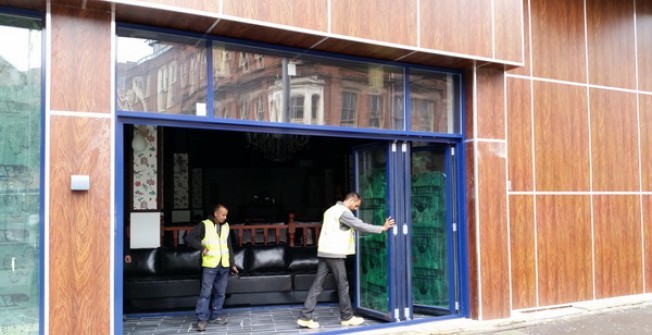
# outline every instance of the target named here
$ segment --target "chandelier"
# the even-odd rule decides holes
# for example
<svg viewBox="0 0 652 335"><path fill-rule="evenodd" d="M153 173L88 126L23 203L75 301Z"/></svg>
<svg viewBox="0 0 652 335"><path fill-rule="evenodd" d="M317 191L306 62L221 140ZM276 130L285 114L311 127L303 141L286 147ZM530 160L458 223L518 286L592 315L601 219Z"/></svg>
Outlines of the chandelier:
<svg viewBox="0 0 652 335"><path fill-rule="evenodd" d="M304 135L279 134L271 133L245 133L248 147L261 153L265 159L277 162L283 162L292 158L294 154L302 150L308 145L309 137Z"/></svg>

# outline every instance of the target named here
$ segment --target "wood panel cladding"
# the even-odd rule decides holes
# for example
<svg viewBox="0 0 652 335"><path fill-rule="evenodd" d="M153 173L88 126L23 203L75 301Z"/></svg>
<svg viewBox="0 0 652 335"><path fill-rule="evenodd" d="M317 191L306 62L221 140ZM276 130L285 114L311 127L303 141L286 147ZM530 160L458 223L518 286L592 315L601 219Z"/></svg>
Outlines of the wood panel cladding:
<svg viewBox="0 0 652 335"><path fill-rule="evenodd" d="M505 102L504 98L505 82L505 78L503 70L486 67L479 67L477 71L477 87L476 91L477 97L477 114L476 118L477 134L478 138L505 139Z"/></svg>
<svg viewBox="0 0 652 335"><path fill-rule="evenodd" d="M206 16L200 16L164 10L160 8L150 8L133 6L133 3L127 4L115 4L116 21L123 22L165 27L170 29L174 29L203 34L213 26L216 20L215 18Z"/></svg>
<svg viewBox="0 0 652 335"><path fill-rule="evenodd" d="M643 212L642 210L643 215L642 219L644 230L644 237L643 242L644 246L645 258L644 256L645 262L644 266L645 276L644 280L645 282L645 288L646 293L652 292L652 257L649 255L652 255L652 195L642 195Z"/></svg>
<svg viewBox="0 0 652 335"><path fill-rule="evenodd" d="M652 76L649 75L652 73L652 38L649 37L652 35L652 1L636 1L636 25L638 70L638 89L646 91L652 91Z"/></svg>
<svg viewBox="0 0 652 335"><path fill-rule="evenodd" d="M593 191L639 191L639 172L638 123L637 116L636 95L632 93L600 89L590 89L591 157L592 161Z"/></svg>
<svg viewBox="0 0 652 335"><path fill-rule="evenodd" d="M652 191L652 95L639 95L639 110L640 142L641 162L642 190L646 192Z"/></svg>
<svg viewBox="0 0 652 335"><path fill-rule="evenodd" d="M532 62L532 76L577 82L586 82L586 74L584 20L583 0L552 1L548 0L531 0L531 20L532 38L531 42Z"/></svg>
<svg viewBox="0 0 652 335"><path fill-rule="evenodd" d="M590 199L588 195L537 195L536 214L537 237L539 302L540 306L554 305L592 299L592 265Z"/></svg>
<svg viewBox="0 0 652 335"><path fill-rule="evenodd" d="M353 1L347 0L331 0L331 32L335 34L364 38L386 42L417 46L417 15L416 0L405 1L379 0Z"/></svg>
<svg viewBox="0 0 652 335"><path fill-rule="evenodd" d="M505 159L507 149L505 143L487 142L478 142L475 157L477 164L477 178L475 186L477 190L478 211L476 214L479 226L479 254L480 268L479 283L482 287L480 300L481 308L481 319L487 319L503 318L510 316L510 294L508 285L509 277L508 257L507 206L505 175L506 164Z"/></svg>
<svg viewBox="0 0 652 335"><path fill-rule="evenodd" d="M506 94L507 98L507 120L508 170L509 174L508 179L511 183L511 191L533 191L532 130L531 95L530 80L511 78L507 78Z"/></svg>
<svg viewBox="0 0 652 335"><path fill-rule="evenodd" d="M595 195L593 201L594 213L593 217L594 223L595 275L596 299L643 293L642 269L641 218L640 195Z"/></svg>
<svg viewBox="0 0 652 335"><path fill-rule="evenodd" d="M469 302L470 316L474 319L478 319L479 314L478 271L477 263L478 261L478 252L477 245L478 237L477 232L478 224L476 218L476 194L471 192L476 189L475 180L475 150L473 142L468 142L464 144L465 154L465 163L466 175L465 186L469 193L466 198L467 218L467 235L468 249L469 297Z"/></svg>
<svg viewBox="0 0 652 335"><path fill-rule="evenodd" d="M589 83L596 85L611 86L629 88L636 88L636 60L634 26L634 2L630 0L586 0L587 39L589 60Z"/></svg>
<svg viewBox="0 0 652 335"><path fill-rule="evenodd" d="M512 69L508 71L510 74L527 75L531 75L530 56L530 27L529 20L530 22L529 7L529 0L522 0L523 20L523 29L522 27L523 34L522 38L523 50L524 59L522 60L523 66Z"/></svg>
<svg viewBox="0 0 652 335"><path fill-rule="evenodd" d="M51 116L50 155L50 187L49 280L49 333L54 334L109 334L111 297L110 282L114 275L111 270L108 256L111 252L111 179L111 120L107 118L90 118ZM90 190L85 192L71 192L70 187L70 179L73 174L90 175Z"/></svg>
<svg viewBox="0 0 652 335"><path fill-rule="evenodd" d="M111 104L111 41L113 37L111 29L111 14L107 12L95 11L56 5L51 6L52 38L51 69L50 73L51 79L51 109L55 110L109 113Z"/></svg>
<svg viewBox="0 0 652 335"><path fill-rule="evenodd" d="M509 60L516 62L523 62L523 51L524 46L522 42L523 20L524 14L522 6L522 0L500 0L493 1L494 11L494 21L495 49L494 58Z"/></svg>
<svg viewBox="0 0 652 335"><path fill-rule="evenodd" d="M521 309L525 308L536 307L536 275L535 266L536 262L535 253L535 239L534 210L533 208L534 196L530 195L509 195L510 231L511 276L512 290L512 309Z"/></svg>
<svg viewBox="0 0 652 335"><path fill-rule="evenodd" d="M595 85L612 86L632 89L636 87L636 62L633 0L586 0L587 36L589 71L589 82Z"/></svg>
<svg viewBox="0 0 652 335"><path fill-rule="evenodd" d="M325 32L328 31L328 5L327 0L302 0L300 4L292 0L223 0L223 14L261 21L321 31Z"/></svg>
<svg viewBox="0 0 652 335"><path fill-rule="evenodd" d="M421 47L439 50L475 55L483 57L492 57L493 52L492 41L491 1L457 0L427 1L420 0L420 23Z"/></svg>
<svg viewBox="0 0 652 335"><path fill-rule="evenodd" d="M535 82L533 91L534 107L534 139L536 191L589 191L589 148L587 102L586 88L555 83Z"/></svg>
<svg viewBox="0 0 652 335"><path fill-rule="evenodd" d="M219 0L204 0L200 1L192 0L136 0L141 2L160 5L167 6L176 7L184 10L188 10L203 11L213 13L219 13Z"/></svg>

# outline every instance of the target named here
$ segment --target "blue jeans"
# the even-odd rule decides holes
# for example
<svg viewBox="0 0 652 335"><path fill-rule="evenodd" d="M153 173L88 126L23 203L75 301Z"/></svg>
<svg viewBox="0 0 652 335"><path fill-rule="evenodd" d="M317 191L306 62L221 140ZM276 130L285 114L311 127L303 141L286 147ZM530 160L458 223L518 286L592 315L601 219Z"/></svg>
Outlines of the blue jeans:
<svg viewBox="0 0 652 335"><path fill-rule="evenodd" d="M195 310L198 320L205 321L214 319L222 315L223 311L223 306L225 299L225 294L229 276L230 270L219 265L215 268L202 268L202 280L200 294Z"/></svg>

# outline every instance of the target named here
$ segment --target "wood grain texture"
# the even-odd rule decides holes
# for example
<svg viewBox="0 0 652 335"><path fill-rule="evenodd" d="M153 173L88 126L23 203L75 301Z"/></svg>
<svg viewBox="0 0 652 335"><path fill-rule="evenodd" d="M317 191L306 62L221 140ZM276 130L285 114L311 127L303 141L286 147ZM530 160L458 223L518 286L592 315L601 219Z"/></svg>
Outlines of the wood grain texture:
<svg viewBox="0 0 652 335"><path fill-rule="evenodd" d="M508 159L509 182L511 180L511 191L533 191L532 150L532 129L531 96L530 81L528 80L513 78L507 78L507 129Z"/></svg>
<svg viewBox="0 0 652 335"><path fill-rule="evenodd" d="M652 95L639 95L640 135L641 164L642 186L642 190L646 192L652 192Z"/></svg>
<svg viewBox="0 0 652 335"><path fill-rule="evenodd" d="M45 5L46 1L44 0L24 1L26 0L0 0L0 7L9 7L34 10L38 10L45 11Z"/></svg>
<svg viewBox="0 0 652 335"><path fill-rule="evenodd" d="M480 67L477 71L477 126L479 138L500 139L505 139L505 98L504 100L505 80L504 71L492 68Z"/></svg>
<svg viewBox="0 0 652 335"><path fill-rule="evenodd" d="M200 1L192 0L137 0L132 2L136 3L140 2L160 5L167 6L176 7L185 10L203 11L211 13L219 13L219 0L204 0Z"/></svg>
<svg viewBox="0 0 652 335"><path fill-rule="evenodd" d="M327 32L328 28L328 5L327 0L303 0L299 3L292 0L223 0L223 14L229 15L267 22Z"/></svg>
<svg viewBox="0 0 652 335"><path fill-rule="evenodd" d="M474 86L475 88L476 84L475 71L476 67L469 69L465 70L463 80L464 80L463 91L464 89L465 107L465 136L468 139L472 139L476 138L475 133L475 113L477 112L475 109L474 100L476 99Z"/></svg>
<svg viewBox="0 0 652 335"><path fill-rule="evenodd" d="M644 240L643 238L645 256L644 257L645 261L644 265L645 275L645 289L646 293L652 292L652 222L652 195L643 195L642 198L643 208L642 212L643 218L642 216L644 231Z"/></svg>
<svg viewBox="0 0 652 335"><path fill-rule="evenodd" d="M339 0L331 0L331 19L332 33L337 34L413 46L417 46L417 21L416 0L395 1L391 0L371 0L361 1Z"/></svg>
<svg viewBox="0 0 652 335"><path fill-rule="evenodd" d="M534 131L535 165L536 190L541 191L589 191L589 144L586 88L554 83L534 82Z"/></svg>
<svg viewBox="0 0 652 335"><path fill-rule="evenodd" d="M49 288L50 300L49 330L50 334L109 334L110 302L110 283L112 276L108 255L111 251L111 234L110 219L112 215L110 210L111 182L111 121L107 119L52 116L50 120L51 124L51 137L47 140L51 143L50 170L50 232L49 239L50 267ZM70 178L72 174L90 175L90 190L86 192L71 192L70 187Z"/></svg>
<svg viewBox="0 0 652 335"><path fill-rule="evenodd" d="M470 317L477 320L479 316L479 294L478 286L479 284L477 264L479 251L477 247L478 236L477 233L478 224L476 218L476 196L475 191L476 187L475 168L475 151L473 142L465 143L465 149L466 189L468 190L466 194L467 220L468 257L469 289L469 300Z"/></svg>
<svg viewBox="0 0 652 335"><path fill-rule="evenodd" d="M190 32L203 34L207 32L210 28L216 22L215 18L207 16L200 16L184 13L174 12L156 8L139 7L132 4L115 4L115 11L116 21L121 22L139 24L162 27Z"/></svg>
<svg viewBox="0 0 652 335"><path fill-rule="evenodd" d="M347 55L374 58L384 60L395 60L403 57L410 53L410 51L403 49L370 44L357 41L352 41L329 38L316 46L313 50L332 52Z"/></svg>
<svg viewBox="0 0 652 335"><path fill-rule="evenodd" d="M458 0L446 0L434 1L420 0L421 47L467 54L484 57L492 57L492 37L491 20L492 10L490 1Z"/></svg>
<svg viewBox="0 0 652 335"><path fill-rule="evenodd" d="M649 37L652 36L652 1L636 1L636 14L637 44L638 76L639 90L652 91L652 76L649 75L652 73L652 38Z"/></svg>
<svg viewBox="0 0 652 335"><path fill-rule="evenodd" d="M530 75L530 49L530 30L529 23L530 19L529 10L529 0L522 0L523 18L523 43L524 57L523 61L524 65L521 67L515 68L508 71L511 74L526 75Z"/></svg>
<svg viewBox="0 0 652 335"><path fill-rule="evenodd" d="M602 89L590 89L591 154L594 191L639 191L639 172L638 125L636 99L636 94Z"/></svg>
<svg viewBox="0 0 652 335"><path fill-rule="evenodd" d="M255 25L232 21L220 20L218 24L209 32L209 34L246 40L253 40L260 42L299 48L309 48L324 39L323 37L311 34L294 32L276 28Z"/></svg>
<svg viewBox="0 0 652 335"><path fill-rule="evenodd" d="M492 142L479 142L475 156L477 163L477 175L476 186L478 190L479 213L478 213L480 232L480 262L481 274L479 278L481 286L482 319L492 319L508 317L510 312L509 272L508 261L507 204L505 176L506 163L505 158L507 149L505 144Z"/></svg>
<svg viewBox="0 0 652 335"><path fill-rule="evenodd" d="M585 40L583 11L583 0L567 0L561 1L539 0L531 0L531 7L532 51L532 62L533 76L576 82L586 82Z"/></svg>
<svg viewBox="0 0 652 335"><path fill-rule="evenodd" d="M592 270L590 201L589 196L571 195L539 195L537 199L537 234L539 302L540 306L554 305L591 299L593 286L592 279Z"/></svg>
<svg viewBox="0 0 652 335"><path fill-rule="evenodd" d="M530 195L509 195L510 227L511 273L512 301L512 309L518 309L536 307L535 241L534 211L533 206L534 197Z"/></svg>
<svg viewBox="0 0 652 335"><path fill-rule="evenodd" d="M641 229L641 218L640 195L596 195L593 202L594 212L594 234L596 299L643 293Z"/></svg>
<svg viewBox="0 0 652 335"><path fill-rule="evenodd" d="M109 113L111 104L110 98L111 94L110 80L111 70L111 14L106 12L85 10L57 5L53 5L51 17L52 39L51 68L51 109L55 110Z"/></svg>
<svg viewBox="0 0 652 335"><path fill-rule="evenodd" d="M521 20L523 14L522 9L522 0L494 0L494 13L495 53L494 57L498 59L517 62L523 62L523 50L524 46L522 42L523 26L525 20Z"/></svg>
<svg viewBox="0 0 652 335"><path fill-rule="evenodd" d="M587 33L589 70L589 82L595 85L612 86L632 89L636 87L636 61L633 0L586 0Z"/></svg>

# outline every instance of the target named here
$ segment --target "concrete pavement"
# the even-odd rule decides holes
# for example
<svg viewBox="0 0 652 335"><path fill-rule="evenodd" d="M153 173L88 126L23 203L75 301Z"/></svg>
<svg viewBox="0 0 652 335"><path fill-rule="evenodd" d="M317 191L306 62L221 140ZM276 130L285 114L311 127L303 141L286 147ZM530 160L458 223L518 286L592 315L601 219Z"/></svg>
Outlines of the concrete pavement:
<svg viewBox="0 0 652 335"><path fill-rule="evenodd" d="M462 319L423 323L412 325L407 324L401 327L357 333L360 334L425 335L445 334L474 335L485 334L508 335L538 335L561 334L586 335L647 335L652 334L652 294L647 294L583 302L565 306L557 306L549 309L515 311L510 318L497 320L481 321Z"/></svg>

